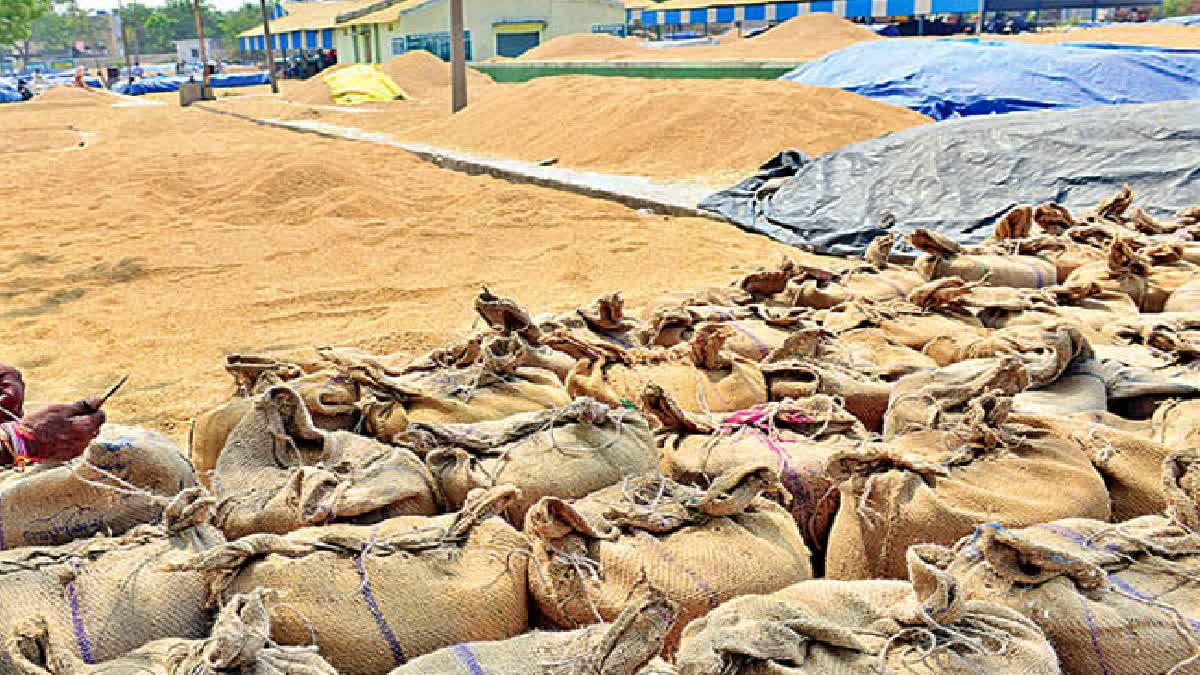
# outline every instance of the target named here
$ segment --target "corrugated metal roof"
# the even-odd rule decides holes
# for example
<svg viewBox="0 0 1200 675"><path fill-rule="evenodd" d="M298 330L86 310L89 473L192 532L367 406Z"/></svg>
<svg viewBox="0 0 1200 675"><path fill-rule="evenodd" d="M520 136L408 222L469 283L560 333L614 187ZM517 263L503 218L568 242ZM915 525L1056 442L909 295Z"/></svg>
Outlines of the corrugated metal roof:
<svg viewBox="0 0 1200 675"><path fill-rule="evenodd" d="M378 0L327 0L329 1L299 2L289 2L284 5L287 15L270 21L272 33L284 33L301 30L316 30L336 27L336 18L340 15L371 5ZM262 26L260 25L239 34L239 37L259 36L263 34Z"/></svg>
<svg viewBox="0 0 1200 675"><path fill-rule="evenodd" d="M396 0L389 5L380 9L352 18L341 21L338 25L358 25L378 23L389 23L397 21L401 13L438 0Z"/></svg>

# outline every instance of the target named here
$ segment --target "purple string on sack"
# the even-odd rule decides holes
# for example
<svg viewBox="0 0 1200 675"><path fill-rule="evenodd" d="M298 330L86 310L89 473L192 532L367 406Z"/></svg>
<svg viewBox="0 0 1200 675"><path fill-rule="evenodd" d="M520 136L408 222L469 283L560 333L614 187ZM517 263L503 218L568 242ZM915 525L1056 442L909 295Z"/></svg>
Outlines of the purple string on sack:
<svg viewBox="0 0 1200 675"><path fill-rule="evenodd" d="M672 566L692 581L695 586L704 593L711 609L714 609L721 604L721 596L706 579L670 554L658 539L643 531L639 531L638 536L649 546L646 546L662 560Z"/></svg>
<svg viewBox="0 0 1200 675"><path fill-rule="evenodd" d="M403 665L407 660L402 647L382 612L371 588L365 564L365 556L375 541L380 525L375 525L372 529L369 541L363 546L359 555L356 560L356 565L360 580L360 590L380 633L389 646L396 665Z"/></svg>
<svg viewBox="0 0 1200 675"><path fill-rule="evenodd" d="M465 669L472 675L488 675L482 667L475 656L473 652L467 644L457 644L452 648L456 658Z"/></svg>
<svg viewBox="0 0 1200 675"><path fill-rule="evenodd" d="M94 663L91 642L86 632L80 607L78 588L74 577L67 585L67 592L73 629L82 659L85 663L90 665ZM72 559L69 563L69 567L78 575L82 565L78 559Z"/></svg>
<svg viewBox="0 0 1200 675"><path fill-rule="evenodd" d="M0 551L4 551L7 550L7 542L4 528L3 513L3 500L4 494L3 490L0 490Z"/></svg>
<svg viewBox="0 0 1200 675"><path fill-rule="evenodd" d="M771 351L768 345L764 343L761 339L744 327L737 321L732 321L725 324L733 328L747 337L752 342L763 357L766 357Z"/></svg>
<svg viewBox="0 0 1200 675"><path fill-rule="evenodd" d="M1100 645L1098 635L1098 630L1086 599L1083 594L1078 594L1080 604L1088 626L1091 642L1103 675L1110 675L1110 672L1105 662L1103 652Z"/></svg>

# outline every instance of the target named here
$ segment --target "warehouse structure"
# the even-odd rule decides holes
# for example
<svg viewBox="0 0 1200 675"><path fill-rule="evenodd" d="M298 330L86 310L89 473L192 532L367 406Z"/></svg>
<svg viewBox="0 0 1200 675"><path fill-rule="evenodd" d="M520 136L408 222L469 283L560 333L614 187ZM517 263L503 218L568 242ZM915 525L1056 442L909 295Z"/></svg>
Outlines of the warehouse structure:
<svg viewBox="0 0 1200 675"><path fill-rule="evenodd" d="M974 13L979 10L979 0L815 0L804 2L748 2L741 0L668 0L659 3L634 0L637 4L627 5L625 20L627 25L648 28L663 27L670 31L693 30L704 33L713 33L737 25L747 29L784 21L800 15L812 13L829 13L846 18L877 19L900 17Z"/></svg>
<svg viewBox="0 0 1200 675"><path fill-rule="evenodd" d="M407 51L427 50L445 59L449 58L449 5L447 0L335 0L328 2L290 2L277 5L271 23L273 48L286 50L336 49L341 63L379 63ZM467 60L480 60L495 56L514 57L551 38L573 33L586 33L614 25L623 26L624 4L618 0L464 0ZM245 51L265 50L265 40L261 26L239 35L239 46Z"/></svg>

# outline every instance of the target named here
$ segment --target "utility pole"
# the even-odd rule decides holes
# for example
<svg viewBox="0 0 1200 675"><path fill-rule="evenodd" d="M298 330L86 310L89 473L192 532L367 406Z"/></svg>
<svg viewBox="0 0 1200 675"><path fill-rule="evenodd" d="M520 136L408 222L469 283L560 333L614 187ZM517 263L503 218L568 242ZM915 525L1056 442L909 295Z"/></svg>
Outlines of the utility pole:
<svg viewBox="0 0 1200 675"><path fill-rule="evenodd" d="M274 65L274 56L272 44L272 36L270 28L270 19L266 5L266 0L260 0L260 6L263 20L264 42L267 58L267 65L272 93L278 94L279 90Z"/></svg>
<svg viewBox="0 0 1200 675"><path fill-rule="evenodd" d="M208 69L206 48L202 20L201 7L200 0L193 0L195 20L199 45L199 52L202 69L202 83L206 93L210 87L210 82Z"/></svg>
<svg viewBox="0 0 1200 675"><path fill-rule="evenodd" d="M986 0L979 0L978 7L978 11L976 25L976 32L975 30L976 37L981 37L983 30L984 17L986 2Z"/></svg>
<svg viewBox="0 0 1200 675"><path fill-rule="evenodd" d="M119 31L122 48L125 64L127 70L131 68L130 55L126 30L123 19L123 4L119 4L116 16L116 27Z"/></svg>
<svg viewBox="0 0 1200 675"><path fill-rule="evenodd" d="M464 25L463 0L450 0L451 42L452 90L452 113L456 113L466 107L467 101Z"/></svg>

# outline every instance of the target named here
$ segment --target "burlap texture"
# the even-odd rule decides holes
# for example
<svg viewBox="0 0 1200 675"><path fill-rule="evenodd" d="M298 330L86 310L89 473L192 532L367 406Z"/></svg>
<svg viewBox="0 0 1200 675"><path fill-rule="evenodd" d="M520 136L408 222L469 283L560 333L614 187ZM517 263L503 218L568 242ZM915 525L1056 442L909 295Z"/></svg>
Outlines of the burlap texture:
<svg viewBox="0 0 1200 675"><path fill-rule="evenodd" d="M400 370L374 359L344 351L326 350L322 353L361 390L360 404L393 402L403 408L403 421L418 421L438 423L468 423L505 418L510 415L565 405L571 401L554 371L527 366L529 345L517 334L506 336L488 335L467 343L457 350L441 350ZM379 429L375 435L389 441L388 433L403 430L402 425L397 428ZM388 412L383 418L400 414Z"/></svg>
<svg viewBox="0 0 1200 675"><path fill-rule="evenodd" d="M772 594L741 597L731 601L687 626L677 662L680 675L760 675L916 673L935 674L1019 673L1029 675L1057 675L1059 671L1055 653L1038 627L1019 613L997 603L966 599L953 577L920 556L922 546L908 552L908 581L877 580L851 581L814 580L802 582Z"/></svg>
<svg viewBox="0 0 1200 675"><path fill-rule="evenodd" d="M779 501L793 516L813 556L814 568L820 570L829 529L838 507L838 492L825 472L826 461L837 451L851 448L868 434L861 422L829 396L816 396L770 404L726 416L717 423L683 413L664 397L657 400L650 410L664 424L657 434L661 450L661 469L664 475L678 482L701 487L710 485L725 474L747 464L774 466L786 491Z"/></svg>
<svg viewBox="0 0 1200 675"><path fill-rule="evenodd" d="M1057 270L1054 263L1040 257L1018 255L964 254L962 247L954 243L945 235L918 228L909 237L911 245L929 254L916 260L915 267L927 280L956 277L966 281L979 281L989 286L1021 288L1041 288L1054 285L1057 281Z"/></svg>
<svg viewBox="0 0 1200 675"><path fill-rule="evenodd" d="M762 370L769 385L771 401L806 398L821 395L835 398L870 430L875 431L881 428L893 384L859 372L855 369L818 358L800 358L783 360L762 365Z"/></svg>
<svg viewBox="0 0 1200 675"><path fill-rule="evenodd" d="M826 329L838 335L856 328L880 328L891 341L919 351L935 337L962 333L981 336L986 335L986 331L981 322L975 317L959 314L951 316L924 309L908 301L889 300L877 303L862 301L849 302L822 313L818 316Z"/></svg>
<svg viewBox="0 0 1200 675"><path fill-rule="evenodd" d="M674 671L657 657L676 618L675 607L658 597L629 604L612 624L596 624L573 631L556 632L534 631L508 640L459 644L418 658L392 671L389 675L596 675L660 675Z"/></svg>
<svg viewBox="0 0 1200 675"><path fill-rule="evenodd" d="M315 645L340 674L361 675L384 673L412 658L461 642L507 639L527 630L526 579L529 546L525 538L499 517L517 491L510 487L475 492L460 513L431 517L401 516L370 526L336 524L300 530L284 535L254 534L189 559L174 569L202 571L216 594L228 597L261 587L276 592L279 600L269 602L272 639L284 646Z"/></svg>
<svg viewBox="0 0 1200 675"><path fill-rule="evenodd" d="M1025 390L1030 382L1028 372L1019 356L1004 356L999 358L966 360L935 370L912 374L902 378L892 386L882 426L884 438L892 438L912 432L950 426L962 419L972 403L982 394L998 391L1007 396L1013 396Z"/></svg>
<svg viewBox="0 0 1200 675"><path fill-rule="evenodd" d="M1102 363L1095 359L1085 359L1081 357L1071 362L1065 370L1053 381L1039 388L1024 391L1014 397L1014 412L1051 415L1068 415L1082 413L1101 413L1107 409L1108 385Z"/></svg>
<svg viewBox="0 0 1200 675"><path fill-rule="evenodd" d="M930 356L896 341L880 328L862 328L848 331L837 336L835 343L838 349L839 362L861 372L873 374L882 380L893 381L908 374L937 368L939 364Z"/></svg>
<svg viewBox="0 0 1200 675"><path fill-rule="evenodd" d="M648 383L653 383L667 391L686 411L703 413L732 412L769 401L766 381L757 363L724 349L735 330L719 323L707 323L698 328L691 341L669 348L653 348L631 352L629 363L579 362L568 377L567 389L574 396L587 396L614 406L638 404Z"/></svg>
<svg viewBox="0 0 1200 675"><path fill-rule="evenodd" d="M1087 289L1099 289L1103 291L1125 294L1140 308L1144 306L1147 296L1147 277L1150 267L1149 261L1134 249L1129 240L1114 240L1109 248L1105 261L1084 265L1075 270L1062 284L1065 291L1080 293Z"/></svg>
<svg viewBox="0 0 1200 675"><path fill-rule="evenodd" d="M1061 518L1079 516L1107 520L1110 514L1109 498L1103 480L1080 449L1048 432L1009 422L1006 417L1009 400L994 393L984 394L971 403L966 415L949 430L919 431L896 437L885 443L869 443L852 452L836 454L829 462L828 474L840 484L840 507L831 530L826 559L826 577L840 579L901 578L905 572L904 553L908 546L921 543L949 544L972 531L979 523L996 521L1014 528Z"/></svg>
<svg viewBox="0 0 1200 675"><path fill-rule="evenodd" d="M1097 423L1093 423L1065 417L1019 414L1014 414L1011 419L1015 422L1047 431L1072 444L1088 457L1105 481L1112 505L1112 521L1119 522L1146 515L1161 514L1166 506L1162 480L1163 462L1171 453L1171 449L1144 436Z"/></svg>
<svg viewBox="0 0 1200 675"><path fill-rule="evenodd" d="M771 592L812 576L809 552L791 516L777 504L758 495L765 489L778 489L777 474L763 466L744 466L719 478L706 492L657 476L633 478L572 503L555 498L543 498L528 513L524 531L532 542L534 566L529 575L531 593L544 625L567 628L614 620L625 606L654 589L679 607L680 621L665 639L664 654L673 651L683 626L727 600L745 594Z"/></svg>
<svg viewBox="0 0 1200 675"><path fill-rule="evenodd" d="M165 499L197 484L195 474L179 448L163 434L145 429L107 423L81 457L66 463L35 465L23 472L12 469L0 469L0 550L29 546L52 546L102 533L119 535L140 524L156 523L161 520ZM142 491L160 497L147 497Z"/></svg>
<svg viewBox="0 0 1200 675"><path fill-rule="evenodd" d="M1168 312L1189 312L1193 313L1200 312L1200 279L1194 279L1177 287L1171 294L1164 304L1163 311Z"/></svg>
<svg viewBox="0 0 1200 675"><path fill-rule="evenodd" d="M1193 289L1197 287L1194 281L1200 273L1200 266L1181 260L1176 262L1155 264L1150 268L1146 278L1146 293L1141 305L1141 311L1149 313L1168 311L1190 311L1187 309L1167 309L1166 305L1179 291L1190 284ZM1181 296L1181 300L1197 294L1195 290ZM1191 307L1196 307L1196 297L1191 300Z"/></svg>
<svg viewBox="0 0 1200 675"><path fill-rule="evenodd" d="M0 673L18 673L12 650L16 645L9 639L26 620L41 618L40 631L59 650L89 665L110 660L160 638L201 638L208 635L211 618L206 608L207 589L204 578L197 573L173 574L160 570L160 565L187 559L194 553L223 543L220 533L206 523L211 502L197 487L182 492L165 508L162 526L142 525L118 537L98 537L53 547L28 547L0 553L0 633L7 643L0 647Z"/></svg>
<svg viewBox="0 0 1200 675"><path fill-rule="evenodd" d="M353 519L377 520L397 515L426 515L437 513L440 498L436 485L426 465L409 449L385 445L369 438L345 431L326 432L313 425L306 406L294 389L273 386L254 400L254 409L236 426L218 462L214 482L222 499L214 521L231 539L257 532L285 533L306 526Z"/></svg>
<svg viewBox="0 0 1200 675"><path fill-rule="evenodd" d="M69 646L52 642L46 620L40 617L23 622L9 639L9 650L16 660L17 674L22 675L218 675L222 673L238 673L242 675L336 675L336 671L312 648L279 648L269 643L269 618L261 589L252 593L233 597L222 609L208 638L202 640L167 638L153 641L119 658L96 665L88 665L72 653Z"/></svg>
<svg viewBox="0 0 1200 675"><path fill-rule="evenodd" d="M641 475L657 468L658 454L646 419L641 414L626 408L612 409L594 400L581 398L562 408L515 415L504 420L465 425L412 424L408 433L414 444L427 450L426 460L450 510L460 509L471 489L511 484L521 491L504 514L511 524L523 525L527 509L541 497L579 498L619 482L627 475Z"/></svg>
<svg viewBox="0 0 1200 675"><path fill-rule="evenodd" d="M1048 324L1017 326L996 330L983 337L956 335L937 337L926 345L923 353L944 367L964 360L993 358L1010 355L1020 357L1026 368L1032 388L1043 387L1057 380L1075 358L1091 356L1090 346L1078 328L1066 323L1046 323Z"/></svg>
<svg viewBox="0 0 1200 675"><path fill-rule="evenodd" d="M1158 407L1152 420L1154 440L1174 451L1180 451L1200 447L1200 400L1172 400L1164 403Z"/></svg>
<svg viewBox="0 0 1200 675"><path fill-rule="evenodd" d="M1112 675L1155 673L1195 673L1198 668L1194 658L1200 651L1194 627L1200 615L1200 588L1195 580L1200 567L1200 537L1159 516L1147 516L1117 525L1091 519L1067 519L1015 530L992 524L981 526L976 534L943 553L948 571L959 579L962 591L968 598L1002 604L1028 617L1042 629L1053 646L1065 673L1108 673Z"/></svg>

